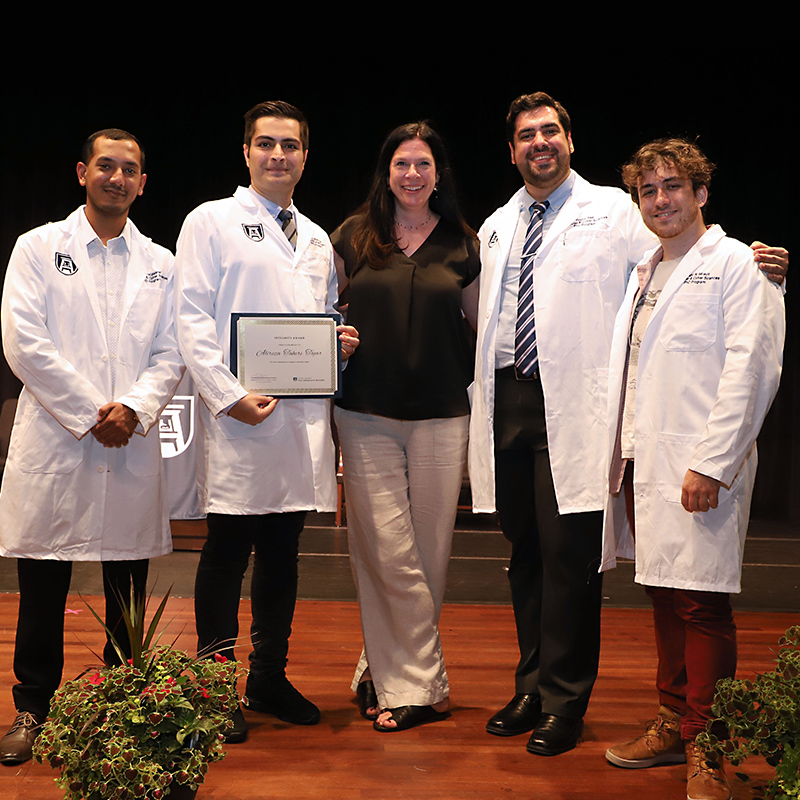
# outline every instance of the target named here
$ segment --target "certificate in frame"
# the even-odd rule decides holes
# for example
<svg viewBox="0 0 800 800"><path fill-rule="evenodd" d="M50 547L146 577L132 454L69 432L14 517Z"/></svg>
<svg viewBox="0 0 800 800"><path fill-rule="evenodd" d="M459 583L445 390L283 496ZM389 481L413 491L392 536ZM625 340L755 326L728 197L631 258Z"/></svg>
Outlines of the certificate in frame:
<svg viewBox="0 0 800 800"><path fill-rule="evenodd" d="M231 318L231 370L247 391L279 398L335 398L341 395L341 352L336 327L343 320L339 314L318 314L232 313Z"/></svg>

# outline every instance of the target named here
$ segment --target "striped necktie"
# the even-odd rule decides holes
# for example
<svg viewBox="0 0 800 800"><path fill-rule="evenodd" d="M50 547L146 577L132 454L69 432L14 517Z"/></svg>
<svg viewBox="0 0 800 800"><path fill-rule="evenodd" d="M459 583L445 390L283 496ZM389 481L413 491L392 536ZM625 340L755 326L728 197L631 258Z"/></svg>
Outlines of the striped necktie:
<svg viewBox="0 0 800 800"><path fill-rule="evenodd" d="M521 259L518 301L518 313L515 337L515 367L518 375L527 378L533 377L538 365L538 356L534 316L533 277L533 269L534 257L542 242L543 215L549 204L546 200L544 204L534 203L530 206L531 218L528 226Z"/></svg>
<svg viewBox="0 0 800 800"><path fill-rule="evenodd" d="M284 209L277 215L282 224L282 230L286 236L293 248L296 249L297 235L297 231L292 212L288 209Z"/></svg>

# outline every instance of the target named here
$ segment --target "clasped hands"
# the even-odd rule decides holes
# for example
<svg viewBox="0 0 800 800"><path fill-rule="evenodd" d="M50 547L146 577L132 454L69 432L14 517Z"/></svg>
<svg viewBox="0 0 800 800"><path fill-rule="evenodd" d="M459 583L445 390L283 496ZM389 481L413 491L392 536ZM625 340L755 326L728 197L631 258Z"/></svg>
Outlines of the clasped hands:
<svg viewBox="0 0 800 800"><path fill-rule="evenodd" d="M91 428L91 432L97 440L105 447L119 448L127 445L135 430L138 421L135 413L130 407L118 402L110 402L100 408L97 415L97 423Z"/></svg>

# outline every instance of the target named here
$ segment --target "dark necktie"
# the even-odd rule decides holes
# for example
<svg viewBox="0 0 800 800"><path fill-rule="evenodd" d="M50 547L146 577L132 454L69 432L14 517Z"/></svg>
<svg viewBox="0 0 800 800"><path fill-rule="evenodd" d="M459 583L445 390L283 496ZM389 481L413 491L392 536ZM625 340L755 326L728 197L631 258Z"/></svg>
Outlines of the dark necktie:
<svg viewBox="0 0 800 800"><path fill-rule="evenodd" d="M278 218L281 222L283 231L293 248L296 249L297 235L297 231L292 212L288 209L284 209L278 214Z"/></svg>
<svg viewBox="0 0 800 800"><path fill-rule="evenodd" d="M518 304L518 313L515 338L515 365L517 374L526 377L532 377L538 366L538 355L535 330L533 286L533 269L534 257L542 242L543 215L549 204L546 200L544 204L534 203L530 206L531 216L527 231L521 259Z"/></svg>

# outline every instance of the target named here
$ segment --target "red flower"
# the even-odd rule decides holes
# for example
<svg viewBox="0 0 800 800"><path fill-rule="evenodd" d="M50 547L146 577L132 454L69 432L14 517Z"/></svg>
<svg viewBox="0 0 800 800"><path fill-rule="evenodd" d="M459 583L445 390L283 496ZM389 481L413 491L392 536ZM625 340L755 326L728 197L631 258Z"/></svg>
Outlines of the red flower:
<svg viewBox="0 0 800 800"><path fill-rule="evenodd" d="M215 660L219 663L226 663L228 659L224 656L217 652L214 656Z"/></svg>
<svg viewBox="0 0 800 800"><path fill-rule="evenodd" d="M94 685L98 685L102 684L104 680L104 676L97 672L92 675L88 679L90 683Z"/></svg>

